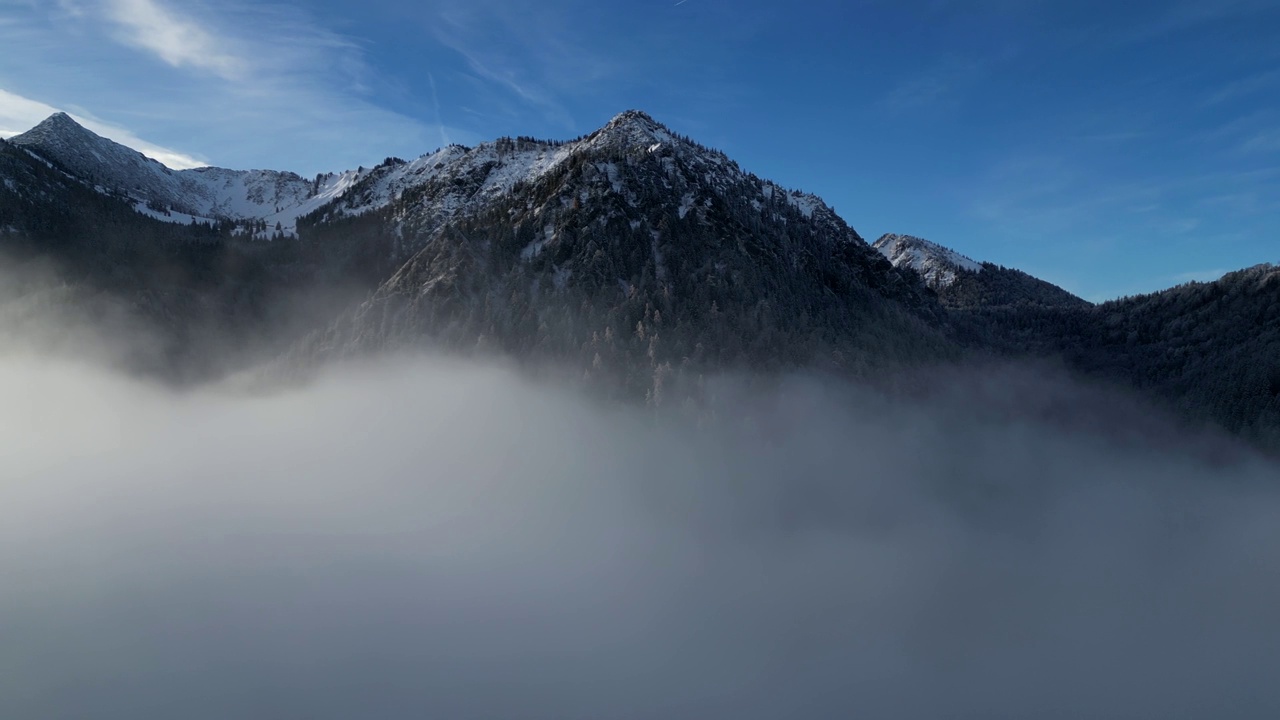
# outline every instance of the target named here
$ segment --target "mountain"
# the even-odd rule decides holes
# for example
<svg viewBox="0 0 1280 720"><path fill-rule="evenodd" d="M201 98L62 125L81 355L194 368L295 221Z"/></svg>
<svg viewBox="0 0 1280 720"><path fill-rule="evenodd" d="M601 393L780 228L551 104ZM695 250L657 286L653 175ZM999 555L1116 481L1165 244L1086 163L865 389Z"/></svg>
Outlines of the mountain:
<svg viewBox="0 0 1280 720"><path fill-rule="evenodd" d="M1073 303L974 304L948 307L955 338L967 347L1017 358L1030 357L1053 359L1085 376L1136 390L1190 421L1210 423L1265 447L1280 450L1280 321L1280 268L1266 264L1228 274L1215 282L1186 284L1151 294L1123 298L1096 305Z"/></svg>
<svg viewBox="0 0 1280 720"><path fill-rule="evenodd" d="M589 135L565 142L506 137L472 147L451 145L409 161L390 158L375 166L304 179L287 172L202 169L174 172L59 115L0 146L0 249L9 263L47 262L58 268L62 290L27 295L16 307L0 296L0 312L53 302L63 315L94 319L111 307L141 319L156 341L130 349L129 366L188 383L274 357L273 368L303 369L335 358L426 345L466 353L497 353L532 366L560 368L609 394L671 404L698 398L705 376L728 370L775 372L805 368L868 377L975 356L1049 359L1088 377L1132 388L1191 420L1214 424L1267 446L1280 448L1280 281L1272 265L1097 307L1023 272L973 260L924 239L891 234L870 245L820 199L756 177L722 154L679 135L641 112L627 111Z"/></svg>
<svg viewBox="0 0 1280 720"><path fill-rule="evenodd" d="M1153 396L1170 399L1183 415L1209 417L1227 430L1280 450L1280 265L1264 264L1231 273L1210 283L1189 283L1155 293L1119 299L1092 308L1085 322L1054 330L1060 352L1079 368L1095 376L1114 378Z"/></svg>
<svg viewBox="0 0 1280 720"><path fill-rule="evenodd" d="M983 268L981 264L950 249L924 239L908 235L885 234L872 245L897 267L908 267L919 274L927 286L937 291L953 284L961 273L980 273Z"/></svg>
<svg viewBox="0 0 1280 720"><path fill-rule="evenodd" d="M1017 270L985 262L978 262L934 242L908 235L885 234L872 245L898 268L909 268L919 274L924 284L936 292L943 305L953 308L986 308L1011 305L1084 306L1088 302L1057 286Z"/></svg>
<svg viewBox="0 0 1280 720"><path fill-rule="evenodd" d="M855 373L876 366L934 360L954 354L955 347L939 330L941 315L922 287L888 263L827 206L814 196L787 190L742 170L730 158L677 135L641 112L622 113L596 132L565 144L507 138L472 149L443 150L447 157L376 170L361 187L306 221L326 222L370 206L379 207L401 235L420 247L366 302L309 343L307 352L343 354L417 344L425 338L454 347L483 346L517 356L569 361L584 375L610 375L629 391L657 398L676 376L729 367L798 367L815 364Z"/></svg>
<svg viewBox="0 0 1280 720"><path fill-rule="evenodd" d="M408 162L390 159L375 167L342 174L341 192L316 196L317 209L297 219L298 236L265 243L227 223L165 225L137 209L137 197L108 192L96 178L138 175L180 179L198 171L171 172L58 116L19 138L17 158L68 185L77 198L52 202L53 216L80 205L86 209L46 227L28 227L25 234L36 246L44 244L91 286L122 293L148 316L162 318L169 333L212 323L220 334L240 333L269 314L277 287L348 285L351 293L372 292L371 299L330 326L348 330L307 348L315 358L427 341L459 349L483 344L517 357L571 360L588 369L611 365L629 390L651 392L655 374L679 367L797 367L815 362L846 370L955 355L955 345L942 336L936 305L912 278L897 271L815 196L788 190L744 171L724 155L677 135L642 112L623 112L598 131L569 142L504 138L472 148L450 146ZM85 192L100 198L85 206Z"/></svg>
<svg viewBox="0 0 1280 720"><path fill-rule="evenodd" d="M212 167L176 171L134 150L89 131L64 113L56 113L29 131L8 139L12 144L25 149L95 187L127 198L137 211L165 221L179 223L229 221L257 221L246 228L263 235L273 232L279 222L281 233L294 233L297 217L312 211L343 193L360 175L359 171L322 175L311 181L290 172L267 170L238 171Z"/></svg>
<svg viewBox="0 0 1280 720"><path fill-rule="evenodd" d="M264 242L226 222L214 225L165 222L136 210L134 203L74 175L20 145L0 140L0 286L0 317L8 324L17 313L34 319L50 316L96 333L126 320L132 331L107 339L123 368L180 382L193 382L220 374L233 365L258 360L282 351L294 338L294 328L327 322L346 305L365 295L376 281L360 270L346 244L335 248L323 240L306 242L290 237Z"/></svg>
<svg viewBox="0 0 1280 720"><path fill-rule="evenodd" d="M905 235L884 235L873 245L899 268L911 268L935 294L948 315L954 339L970 349L1015 357L1053 358L1084 375L1136 389L1186 418L1206 420L1267 447L1280 448L1280 303L1280 268L1267 264L1229 274L1212 283L1191 283L1152 294L1115 300L1095 306L1051 284L1016 270L974 261L936 243Z"/></svg>

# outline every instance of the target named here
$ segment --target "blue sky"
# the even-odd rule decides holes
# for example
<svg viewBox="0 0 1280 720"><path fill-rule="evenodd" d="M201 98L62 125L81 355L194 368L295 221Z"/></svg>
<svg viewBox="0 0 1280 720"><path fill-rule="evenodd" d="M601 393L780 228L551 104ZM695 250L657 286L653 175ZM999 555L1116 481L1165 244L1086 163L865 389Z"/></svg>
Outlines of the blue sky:
<svg viewBox="0 0 1280 720"><path fill-rule="evenodd" d="M798 0L539 0L295 0L0 0L0 135L22 131L56 109L67 110L100 132L177 166L194 163L289 169L305 174L375 163L389 155L414 157L450 141L469 144L507 134L566 139L591 131L625 108L641 108L676 130L727 153L758 175L819 194L869 241L888 231L918 234L976 258L1023 269L1093 300L1154 290L1262 262L1280 262L1280 3L1276 0L1169 0L1119 3L1088 0Z"/></svg>

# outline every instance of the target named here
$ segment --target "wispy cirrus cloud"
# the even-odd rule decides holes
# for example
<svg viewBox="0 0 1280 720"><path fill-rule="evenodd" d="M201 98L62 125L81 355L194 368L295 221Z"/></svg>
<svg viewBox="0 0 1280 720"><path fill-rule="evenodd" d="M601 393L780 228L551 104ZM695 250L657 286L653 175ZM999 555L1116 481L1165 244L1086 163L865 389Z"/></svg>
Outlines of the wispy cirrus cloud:
<svg viewBox="0 0 1280 720"><path fill-rule="evenodd" d="M296 6L229 0L213 5L185 0L60 0L53 4L22 3L11 17L15 27L3 29L11 52L0 53L0 86L9 93L0 117L11 117L12 132L31 126L31 103L65 110L81 117L109 118L118 131L112 138L143 150L136 138L146 136L154 147L182 147L176 155L208 156L213 163L233 167L273 167L309 173L375 162L388 155L414 156L434 149L436 137L449 136L468 143L476 136L462 128L445 128L431 117L418 118L387 106L377 92L386 82L370 67L363 42L325 27L314 15Z"/></svg>
<svg viewBox="0 0 1280 720"><path fill-rule="evenodd" d="M964 91L977 81L981 73L981 65L974 61L959 59L950 59L901 82L882 98L880 105L885 111L896 114L914 112L953 105L961 100Z"/></svg>
<svg viewBox="0 0 1280 720"><path fill-rule="evenodd" d="M1198 134L1195 139L1200 142L1217 149L1218 152L1240 156L1254 157L1280 151L1280 110L1268 106L1239 115Z"/></svg>
<svg viewBox="0 0 1280 720"><path fill-rule="evenodd" d="M567 23L556 22L554 16L564 11L553 7L515 8L503 4L479 0L466 2L445 2L437 8L432 30L436 41L460 55L472 74L521 105L534 108L550 123L568 129L574 128L574 121L564 99L566 94L609 76L612 71L610 63L566 31Z"/></svg>
<svg viewBox="0 0 1280 720"><path fill-rule="evenodd" d="M1240 146L1241 151L1247 153L1273 153L1280 152L1280 126L1274 126L1261 129L1246 139Z"/></svg>
<svg viewBox="0 0 1280 720"><path fill-rule="evenodd" d="M423 29L460 61L453 77L437 74L442 87L461 78L471 96L476 114L487 117L534 117L546 129L578 132L595 126L601 104L613 114L648 98L650 111L663 110L667 118L687 112L690 104L716 104L742 95L742 82L733 78L731 70L744 63L741 55L768 22L770 11L739 12L722 3L648 5L641 3L592 3L579 0L556 0L534 4L513 3L508 0L433 0L424 18ZM673 95L681 100L659 109L660 99ZM592 107L589 127L582 126L584 107ZM706 27L715 27L716 39L702 37Z"/></svg>
<svg viewBox="0 0 1280 720"><path fill-rule="evenodd" d="M208 71L228 80L244 80L251 62L231 50L229 41L212 33L193 17L180 15L155 0L106 0L100 3L102 13L117 26L118 36L122 42L153 53L173 67L190 67Z"/></svg>
<svg viewBox="0 0 1280 720"><path fill-rule="evenodd" d="M1181 282L1215 280L1228 270L1259 263L1255 243L1266 231L1268 219L1280 211L1280 169L1273 167L1239 168L1227 153L1221 167L1196 171L1161 172L1154 169L1118 166L1113 174L1094 171L1086 152L1078 146L1058 152L1022 153L992 161L988 169L974 176L959 194L968 198L970 216L978 229L979 247L965 249L975 256L1028 271L1095 302L1129 294L1153 292ZM1064 269L1083 262L1089 272L1069 275ZM1044 243L1045 238L1067 238L1062 242Z"/></svg>
<svg viewBox="0 0 1280 720"><path fill-rule="evenodd" d="M1271 0L1179 0L1171 5L1162 19L1162 26L1169 29L1180 29L1231 18L1246 17L1276 10L1276 4Z"/></svg>
<svg viewBox="0 0 1280 720"><path fill-rule="evenodd" d="M1272 70L1258 73L1226 83L1210 95L1205 101L1205 105L1215 105L1233 101L1264 92L1269 92L1280 86L1280 70Z"/></svg>

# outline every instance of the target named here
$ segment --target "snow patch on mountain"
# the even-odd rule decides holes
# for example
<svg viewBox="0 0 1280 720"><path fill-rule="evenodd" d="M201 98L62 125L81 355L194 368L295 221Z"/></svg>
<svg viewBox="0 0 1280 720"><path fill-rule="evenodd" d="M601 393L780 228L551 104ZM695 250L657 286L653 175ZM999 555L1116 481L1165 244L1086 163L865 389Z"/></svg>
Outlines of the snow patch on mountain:
<svg viewBox="0 0 1280 720"><path fill-rule="evenodd" d="M949 286L955 282L959 272L981 272L983 268L981 264L953 250L924 239L908 235L885 234L872 245L896 267L910 267L921 275L927 286L938 289Z"/></svg>
<svg viewBox="0 0 1280 720"><path fill-rule="evenodd" d="M469 148L453 145L423 156L411 162L379 168L346 192L334 209L336 215L361 215L407 199L411 209L417 213L434 213L443 218L509 192L520 183L530 182L556 167L570 156L571 147L505 139Z"/></svg>
<svg viewBox="0 0 1280 720"><path fill-rule="evenodd" d="M807 193L787 191L787 199L788 203L795 207L807 218L812 218L815 211L822 203L820 199L813 195Z"/></svg>
<svg viewBox="0 0 1280 720"><path fill-rule="evenodd" d="M195 223L200 224L215 224L219 219L206 216L198 216L173 210L160 211L148 206L145 202L135 201L132 205L134 210L140 214L159 220L172 223L187 224Z"/></svg>

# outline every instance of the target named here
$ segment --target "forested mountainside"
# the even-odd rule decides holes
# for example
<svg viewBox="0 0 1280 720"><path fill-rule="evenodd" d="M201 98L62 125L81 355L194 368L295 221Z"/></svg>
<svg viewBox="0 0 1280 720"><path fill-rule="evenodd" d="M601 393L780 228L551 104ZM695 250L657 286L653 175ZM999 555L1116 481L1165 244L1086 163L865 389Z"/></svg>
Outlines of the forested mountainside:
<svg viewBox="0 0 1280 720"><path fill-rule="evenodd" d="M985 262L981 266L981 272L960 272L953 283L936 291L940 302L945 306L951 308L1007 306L1043 306L1086 307L1089 303L1057 286L1016 269Z"/></svg>
<svg viewBox="0 0 1280 720"><path fill-rule="evenodd" d="M1072 347L1070 331L1062 333L1062 352L1085 371L1123 380L1151 394L1171 399L1187 415L1205 414L1231 431L1280 449L1280 267L1268 264L1231 273L1212 283L1193 283L1156 293L1109 302L1092 309L1077 350Z"/></svg>
<svg viewBox="0 0 1280 720"><path fill-rule="evenodd" d="M1280 267L1263 265L1228 274L1215 282L1187 284L1156 293L1120 299L1097 305L1042 303L948 305L957 339L968 347L993 351L1012 357L1058 358L1082 374L1127 385L1163 402L1187 418L1210 421L1230 431L1273 448L1280 448Z"/></svg>
<svg viewBox="0 0 1280 720"><path fill-rule="evenodd" d="M872 245L897 267L910 270L918 274L922 283L934 291L942 304L949 308L1008 306L1086 306L1087 302L1057 286L1018 270L986 262L975 261L939 244L909 235L886 234Z"/></svg>
<svg viewBox="0 0 1280 720"><path fill-rule="evenodd" d="M1055 358L1081 374L1134 388L1190 419L1210 422L1267 446L1280 448L1280 270L1268 264L1232 273L1212 283L1191 283L1160 292L1093 305L1049 283L1013 269L972 260L936 243L906 235L885 235L874 245L901 268L916 271L946 310L955 339L973 351L996 353L1005 357Z"/></svg>
<svg viewBox="0 0 1280 720"><path fill-rule="evenodd" d="M660 400L664 382L678 375L727 368L778 369L817 366L847 372L955 357L957 350L941 328L941 313L924 290L885 261L821 202L797 203L793 195L740 170L723 156L673 136L646 116L632 113L577 143L554 169L493 196L482 208L441 224L437 204L406 195L390 211L427 236L422 249L379 288L374 297L311 342L307 353L350 352L416 344L426 337L458 347L481 345L521 357L570 360L586 375L608 375L636 394Z"/></svg>
<svg viewBox="0 0 1280 720"><path fill-rule="evenodd" d="M7 289L8 313L38 311L41 303L58 305L53 310L78 316L88 325L99 315L129 315L145 328L148 341L126 354L132 368L177 380L199 380L226 369L232 355L244 363L287 348L298 323L321 323L367 292L386 269L365 260L361 248L348 248L341 240L320 234L306 243L290 238L259 242L231 221L180 224L160 221L135 210L129 197L101 191L57 164L14 144L0 140L0 270L5 279L23 285ZM52 289L32 285L49 279L55 273Z"/></svg>
<svg viewBox="0 0 1280 720"><path fill-rule="evenodd" d="M192 382L275 356L277 367L312 367L332 359L428 345L560 366L611 394L663 403L689 396L706 373L727 370L781 371L807 368L865 377L978 356L1057 358L1079 373L1129 386L1197 421L1212 422L1260 443L1280 448L1280 370L1277 365L1280 281L1271 265L1234 273L1222 279L1095 306L1020 271L976 261L920 238L894 235L869 245L817 197L785 189L743 170L725 155L676 134L643 113L627 111L594 133L566 142L505 138L472 148L450 146L408 162L390 157L376 166L320 176L302 186L283 173L293 205L247 204L188 207L217 217L182 215L176 201L150 196L171 185L169 172L63 118L52 118L17 143L0 141L0 250L10 263L48 262L60 272L61 290L36 297L87 317L117 306L138 317L160 339L141 369ZM162 180L137 182L143 170Z"/></svg>

